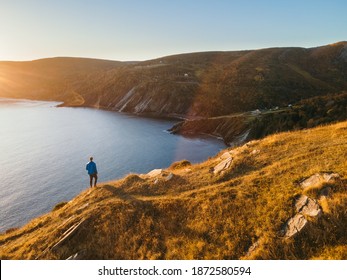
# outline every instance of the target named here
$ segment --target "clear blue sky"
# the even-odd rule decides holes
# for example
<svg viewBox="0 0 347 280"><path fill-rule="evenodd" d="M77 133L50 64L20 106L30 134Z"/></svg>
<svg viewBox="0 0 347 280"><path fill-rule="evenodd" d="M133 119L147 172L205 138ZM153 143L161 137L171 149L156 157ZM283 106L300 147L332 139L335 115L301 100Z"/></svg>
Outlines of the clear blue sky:
<svg viewBox="0 0 347 280"><path fill-rule="evenodd" d="M195 0L0 0L0 60L29 60L46 57L65 56L90 57L118 60L142 60L180 53L215 50L227 50L256 49L269 47L286 46L312 47L347 40L347 0Z"/></svg>

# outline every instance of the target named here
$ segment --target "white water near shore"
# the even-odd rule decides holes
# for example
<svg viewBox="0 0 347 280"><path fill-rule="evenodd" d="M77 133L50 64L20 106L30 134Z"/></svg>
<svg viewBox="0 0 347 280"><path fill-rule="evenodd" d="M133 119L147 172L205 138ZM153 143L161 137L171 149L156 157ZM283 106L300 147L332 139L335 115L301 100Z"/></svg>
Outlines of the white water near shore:
<svg viewBox="0 0 347 280"><path fill-rule="evenodd" d="M88 187L89 179L84 168L89 156L93 155L98 167L100 182L110 181L124 176L130 173L146 173L155 168L168 167L172 162L184 159L194 162L200 162L215 154L225 147L222 141L208 137L204 138L186 138L179 135L171 135L165 131L174 124L174 121L146 118L106 111L82 108L56 108L57 102L0 99L0 231L23 225L31 219L49 211L59 202L69 200Z"/></svg>

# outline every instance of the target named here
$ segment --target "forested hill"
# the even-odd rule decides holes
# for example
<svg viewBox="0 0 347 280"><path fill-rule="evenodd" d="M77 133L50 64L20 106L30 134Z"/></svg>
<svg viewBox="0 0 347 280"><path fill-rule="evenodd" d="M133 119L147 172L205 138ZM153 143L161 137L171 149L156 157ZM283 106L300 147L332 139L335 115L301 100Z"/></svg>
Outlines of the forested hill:
<svg viewBox="0 0 347 280"><path fill-rule="evenodd" d="M275 48L256 50L225 52L206 52L175 55L141 62L123 62L78 58L59 58L45 59L27 62L0 62L0 96L64 101L66 106L86 106L135 113L146 113L161 116L207 117L224 115L240 112L276 107L282 107L300 100L317 96L339 93L347 89L347 41L314 48Z"/></svg>

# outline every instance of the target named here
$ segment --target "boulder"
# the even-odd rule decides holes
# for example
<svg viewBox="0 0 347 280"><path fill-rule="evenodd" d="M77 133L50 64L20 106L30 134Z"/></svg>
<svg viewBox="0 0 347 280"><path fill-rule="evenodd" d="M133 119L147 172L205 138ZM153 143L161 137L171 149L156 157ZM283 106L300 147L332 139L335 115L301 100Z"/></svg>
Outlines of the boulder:
<svg viewBox="0 0 347 280"><path fill-rule="evenodd" d="M317 173L303 180L300 184L300 186L304 189L311 187L314 187L320 185L320 184L330 182L336 179L340 178L340 175L336 173Z"/></svg>
<svg viewBox="0 0 347 280"><path fill-rule="evenodd" d="M296 199L295 204L296 211L298 212L297 214L288 220L284 226L284 236L285 238L289 238L298 233L305 227L308 222L305 216L315 217L320 215L321 213L322 215L322 210L320 206L316 200L308 197L305 195L301 195Z"/></svg>
<svg viewBox="0 0 347 280"><path fill-rule="evenodd" d="M321 208L317 202L317 201L306 196L304 195L302 195L296 200L295 205L297 212L308 216L315 217L321 214L322 212Z"/></svg>
<svg viewBox="0 0 347 280"><path fill-rule="evenodd" d="M298 213L293 217L289 219L285 225L284 230L284 236L285 238L289 238L300 232L306 225L307 223L307 219L302 214Z"/></svg>
<svg viewBox="0 0 347 280"><path fill-rule="evenodd" d="M210 172L216 174L217 174L225 170L230 167L232 160L232 152L228 152L228 151L224 153L219 157L222 161L213 168L210 169Z"/></svg>
<svg viewBox="0 0 347 280"><path fill-rule="evenodd" d="M216 174L220 173L220 172L224 171L230 167L232 160L232 158L230 157L226 159L225 159L222 161L217 165L213 168L213 173Z"/></svg>
<svg viewBox="0 0 347 280"><path fill-rule="evenodd" d="M155 169L146 174L150 177L156 177L162 174L163 170L164 169Z"/></svg>
<svg viewBox="0 0 347 280"><path fill-rule="evenodd" d="M161 180L163 180L167 182L173 179L175 175L174 174L170 172L170 173L167 172L162 169L155 169L151 171L146 175L152 178L154 178L154 184L158 184Z"/></svg>

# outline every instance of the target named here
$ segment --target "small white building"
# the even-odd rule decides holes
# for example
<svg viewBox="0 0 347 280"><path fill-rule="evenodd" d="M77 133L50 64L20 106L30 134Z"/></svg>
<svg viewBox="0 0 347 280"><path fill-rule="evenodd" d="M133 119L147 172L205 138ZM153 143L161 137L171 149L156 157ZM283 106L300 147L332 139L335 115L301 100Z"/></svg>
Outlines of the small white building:
<svg viewBox="0 0 347 280"><path fill-rule="evenodd" d="M255 110L250 112L254 115L257 115L261 114L261 111L258 109Z"/></svg>

